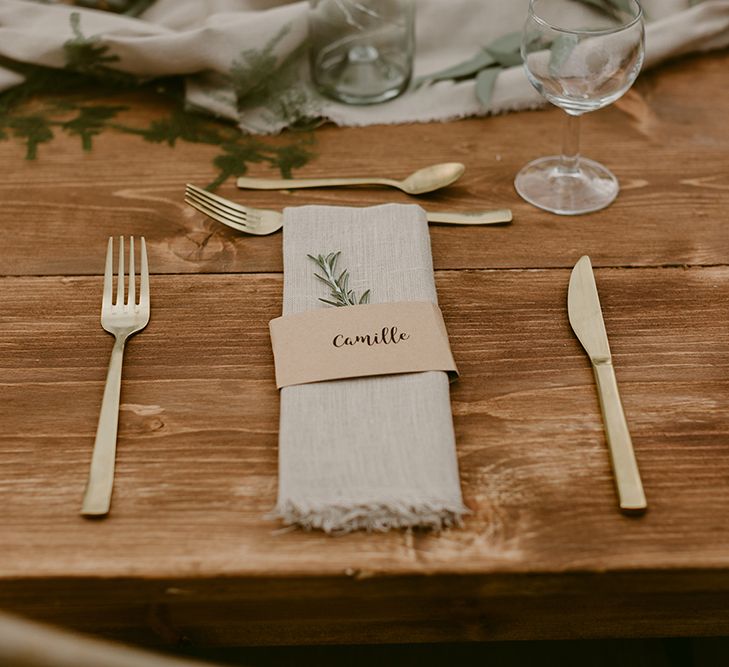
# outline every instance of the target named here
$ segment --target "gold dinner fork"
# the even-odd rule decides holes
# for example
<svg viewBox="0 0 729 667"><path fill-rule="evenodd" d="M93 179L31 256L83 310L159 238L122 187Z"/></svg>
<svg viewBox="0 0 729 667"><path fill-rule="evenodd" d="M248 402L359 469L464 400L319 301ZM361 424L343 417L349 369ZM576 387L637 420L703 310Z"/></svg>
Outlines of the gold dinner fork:
<svg viewBox="0 0 729 667"><path fill-rule="evenodd" d="M105 330L115 336L115 341L111 354L96 435L89 475L81 511L83 516L102 516L108 514L111 500L114 474L123 353L126 340L146 326L150 316L149 275L145 239L141 238L140 301L136 304L134 238L130 237L129 264L127 299L125 303L124 238L120 236L116 302L112 303L113 286L113 241L110 236L108 243L103 288L101 324Z"/></svg>
<svg viewBox="0 0 729 667"><path fill-rule="evenodd" d="M283 216L281 212L267 209L260 209L241 205L190 184L186 184L185 202L211 218L236 230L255 235L266 235L274 233L283 226ZM427 221L458 225L484 225L509 223L512 219L512 212L508 209L468 213L437 212L426 211Z"/></svg>

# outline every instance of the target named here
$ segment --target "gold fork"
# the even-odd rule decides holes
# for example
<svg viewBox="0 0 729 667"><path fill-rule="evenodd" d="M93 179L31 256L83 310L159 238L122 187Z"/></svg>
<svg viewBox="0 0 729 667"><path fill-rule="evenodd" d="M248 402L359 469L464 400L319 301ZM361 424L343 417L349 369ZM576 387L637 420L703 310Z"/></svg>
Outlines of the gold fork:
<svg viewBox="0 0 729 667"><path fill-rule="evenodd" d="M211 218L236 230L255 235L266 235L274 233L283 226L283 216L281 212L268 209L260 209L241 205L190 184L186 184L185 202ZM456 225L484 225L509 223L512 219L512 212L508 209L469 213L426 212L428 221Z"/></svg>
<svg viewBox="0 0 729 667"><path fill-rule="evenodd" d="M112 303L113 286L113 239L109 238L107 250L103 289L101 324L105 330L115 336L115 341L111 354L96 435L89 475L81 511L83 516L102 516L108 514L111 500L114 474L123 353L126 340L147 325L150 315L149 275L145 239L141 238L140 301L136 304L134 238L130 239L128 285L126 303L124 299L125 290L124 259L124 238L120 237L116 303Z"/></svg>

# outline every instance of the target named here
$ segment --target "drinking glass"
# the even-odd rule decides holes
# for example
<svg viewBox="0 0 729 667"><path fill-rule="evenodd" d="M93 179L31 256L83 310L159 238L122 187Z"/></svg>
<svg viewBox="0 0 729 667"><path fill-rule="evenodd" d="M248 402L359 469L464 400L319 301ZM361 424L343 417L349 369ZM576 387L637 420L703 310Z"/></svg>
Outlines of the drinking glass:
<svg viewBox="0 0 729 667"><path fill-rule="evenodd" d="M548 101L564 110L566 115L561 156L544 157L530 162L516 175L515 188L525 200L540 208L562 215L574 215L602 209L610 204L618 194L619 186L616 178L605 166L579 155L579 119L582 114L607 106L622 96L630 87L639 73L644 58L644 30L642 8L637 0L621 0L612 4L616 9L598 10L574 0L531 0L528 15L522 34L521 50L525 69L530 82Z"/></svg>
<svg viewBox="0 0 729 667"><path fill-rule="evenodd" d="M414 47L414 0L310 0L309 22L310 66L313 82L324 95L349 104L368 104L381 102L394 98L406 89L411 77Z"/></svg>

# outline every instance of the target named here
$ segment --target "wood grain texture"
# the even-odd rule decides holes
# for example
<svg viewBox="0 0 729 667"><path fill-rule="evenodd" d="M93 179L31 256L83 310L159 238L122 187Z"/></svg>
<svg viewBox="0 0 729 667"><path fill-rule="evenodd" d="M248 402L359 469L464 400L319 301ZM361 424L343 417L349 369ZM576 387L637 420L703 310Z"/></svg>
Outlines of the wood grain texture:
<svg viewBox="0 0 729 667"><path fill-rule="evenodd" d="M729 54L723 53L687 59L642 74L635 88L616 105L583 118L583 153L608 165L620 179L623 189L617 201L604 212L562 219L536 210L519 199L512 186L515 173L529 160L559 151L562 113L556 109L457 122L343 129L327 127L316 131L318 157L295 175L310 176L375 174L401 177L429 163L461 160L468 169L458 184L441 192L416 199L390 189L357 189L278 192L240 192L231 181L219 193L256 206L276 208L307 203L366 205L392 201L421 203L426 207L461 210L510 207L515 213L512 227L465 229L437 226L431 230L436 268L567 267L574 254L588 252L597 266L713 265L726 263L729 256L729 226L715 224L729 211L729 175L727 171L729 94L725 86ZM0 244L14 251L0 255L0 275L99 274L103 263L87 249L102 246L109 235L123 233L147 236L153 270L164 273L281 271L281 234L266 238L246 237L207 219L183 203L184 183L204 184L212 180L214 147L184 144L173 148L110 132L95 139L94 151L83 154L76 140L61 136L45 147L36 163L23 160L24 147L14 142L0 142ZM129 124L157 117L166 111L155 102L132 96L118 100L135 108L124 118ZM249 175L272 175L256 165Z"/></svg>
<svg viewBox="0 0 729 667"><path fill-rule="evenodd" d="M465 500L473 512L462 529L435 535L417 531L332 538L320 534L283 531L266 516L276 497L278 405L266 322L281 313L281 236L249 238L212 223L182 203L183 184L211 181L214 148L181 144L174 149L111 133L98 137L90 154L63 136L42 149L38 162L26 162L19 143L0 144L0 606L54 623L146 644L196 643L202 645L729 634L729 236L729 190L726 74L729 52L676 61L646 74L620 103L584 119L583 152L611 166L621 180L622 194L612 207L592 215L564 219L537 211L516 198L512 177L526 161L558 150L561 119L557 109L441 124L317 130L317 156L298 176L381 174L400 176L428 163L461 160L468 171L456 187L416 200L393 190L363 189L241 194L229 183L220 192L267 208L312 203L348 205L417 201L432 209L513 208L515 224L498 228L430 227L439 294L461 378L451 393ZM103 255L109 234L146 235L152 273L152 320L128 346L125 359L117 471L112 513L105 521L86 521L77 514L88 469L111 340L98 325ZM565 305L569 269L582 253L592 256L622 394L651 510L642 518L618 513L591 368L568 324ZM159 103L130 94L127 122L145 122L166 112Z"/></svg>
<svg viewBox="0 0 729 667"><path fill-rule="evenodd" d="M7 277L0 280L1 354L0 514L0 606L74 627L147 643L179 641L183 636L201 644L491 638L721 633L729 631L729 534L725 527L729 504L729 421L725 408L729 394L729 268L601 269L596 273L622 394L651 507L639 520L618 513L590 364L570 331L565 308L568 270L438 272L437 285L461 378L453 387L452 400L465 501L473 511L463 530L327 537L317 533L281 532L265 515L275 502L277 402L266 322L280 312L281 276L152 276L153 316L148 328L129 344L125 364L116 484L112 513L106 521L91 522L76 515L88 466L111 338L98 326L99 277Z"/></svg>

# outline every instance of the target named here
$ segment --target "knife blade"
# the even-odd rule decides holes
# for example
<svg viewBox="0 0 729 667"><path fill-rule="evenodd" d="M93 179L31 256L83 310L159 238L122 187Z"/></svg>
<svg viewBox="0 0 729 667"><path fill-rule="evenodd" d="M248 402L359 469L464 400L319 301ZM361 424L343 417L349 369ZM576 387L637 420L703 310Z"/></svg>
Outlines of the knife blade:
<svg viewBox="0 0 729 667"><path fill-rule="evenodd" d="M648 508L640 475L619 393L606 331L590 258L583 255L575 265L570 276L568 295L568 314L571 327L590 359L594 371L609 451L621 510L625 512L641 512Z"/></svg>

